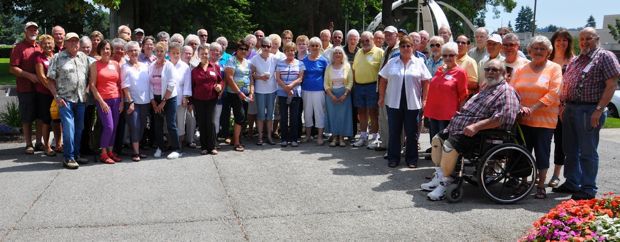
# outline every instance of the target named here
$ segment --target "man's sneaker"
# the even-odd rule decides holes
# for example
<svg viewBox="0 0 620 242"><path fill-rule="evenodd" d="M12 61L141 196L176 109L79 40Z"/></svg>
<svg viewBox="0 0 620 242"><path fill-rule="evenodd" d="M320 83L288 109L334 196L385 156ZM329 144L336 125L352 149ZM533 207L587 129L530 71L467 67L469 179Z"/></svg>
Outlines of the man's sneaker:
<svg viewBox="0 0 620 242"><path fill-rule="evenodd" d="M292 141L291 144L292 147L298 147L299 145L297 141Z"/></svg>
<svg viewBox="0 0 620 242"><path fill-rule="evenodd" d="M168 153L167 159L176 159L180 157L182 155L176 151L171 152L169 155Z"/></svg>
<svg viewBox="0 0 620 242"><path fill-rule="evenodd" d="M380 141L377 139L373 140L373 141L368 143L367 148L368 149L374 150L375 149L380 146Z"/></svg>
<svg viewBox="0 0 620 242"><path fill-rule="evenodd" d="M86 158L80 156L79 155L75 161L79 164L88 164L89 162L90 161Z"/></svg>
<svg viewBox="0 0 620 242"><path fill-rule="evenodd" d="M155 159L156 158L160 158L162 154L162 152L160 148L157 148L157 149L154 154Z"/></svg>
<svg viewBox="0 0 620 242"><path fill-rule="evenodd" d="M443 175L440 169L436 168L435 174L434 175L431 181L426 183L421 184L421 189L425 191L433 191L440 183L443 176Z"/></svg>
<svg viewBox="0 0 620 242"><path fill-rule="evenodd" d="M288 142L287 141L283 141L280 143L281 147L287 147L288 146Z"/></svg>
<svg viewBox="0 0 620 242"><path fill-rule="evenodd" d="M68 169L77 169L79 168L79 164L74 160L72 159L68 159L70 160L64 160L63 162L63 166Z"/></svg>
<svg viewBox="0 0 620 242"><path fill-rule="evenodd" d="M448 185L451 184L452 179L448 177L444 177L437 187L431 192L427 194L428 199L433 201L437 201L441 200L445 198L446 190Z"/></svg>
<svg viewBox="0 0 620 242"><path fill-rule="evenodd" d="M354 147L361 147L366 145L367 141L365 138L359 138L359 139L351 145Z"/></svg>

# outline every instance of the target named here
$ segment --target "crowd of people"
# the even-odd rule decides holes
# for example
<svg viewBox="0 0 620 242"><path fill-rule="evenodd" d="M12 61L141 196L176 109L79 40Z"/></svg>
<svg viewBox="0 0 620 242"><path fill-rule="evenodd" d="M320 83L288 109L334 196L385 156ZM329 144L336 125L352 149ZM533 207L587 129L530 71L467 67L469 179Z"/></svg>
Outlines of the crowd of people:
<svg viewBox="0 0 620 242"><path fill-rule="evenodd" d="M459 154L471 148L472 140L480 131L488 129L512 129L517 122L522 129L527 149L534 153L538 171L536 198L545 199L548 185L555 192L572 193L574 199L588 199L596 195L598 133L606 118L605 109L615 90L620 72L618 61L612 53L599 47L599 38L594 28L584 28L578 36L581 53L575 57L572 50L573 37L565 30L557 30L550 39L543 36L534 36L522 52L519 36L503 28L492 34L485 28L475 29L473 44L467 35L452 36L450 28L441 25L436 36L430 36L427 31L411 32L391 26L375 32L351 30L347 32L323 30L318 37L294 36L290 30L268 35L258 30L235 43L233 50L227 51L228 41L223 35L210 44L207 29L185 36L163 32L148 37L143 29L120 26L115 37L108 41L99 30L82 37L59 26L52 28L52 35L39 35L39 26L32 21L24 25L24 39L15 46L11 54L10 72L17 77L17 91L27 155L40 151L50 157L62 152L64 168L75 169L87 161L86 156L95 154L100 162L111 164L122 161L126 147L133 162L147 158L146 150L154 148L153 157L179 158L185 150L199 147L203 155L216 155L220 150L218 139L224 140L235 151L244 152L243 140L262 145L298 146L302 143L338 147L353 146L385 152L388 167L399 167L402 151L407 168L417 168L421 141L433 143L432 160L437 165L432 180L421 185L431 200L443 200ZM552 138L555 142L554 167L551 178L547 180ZM422 125L428 126L431 140L423 141L418 138ZM560 186L560 172L563 165L565 182ZM31 124L36 121L34 145Z"/></svg>

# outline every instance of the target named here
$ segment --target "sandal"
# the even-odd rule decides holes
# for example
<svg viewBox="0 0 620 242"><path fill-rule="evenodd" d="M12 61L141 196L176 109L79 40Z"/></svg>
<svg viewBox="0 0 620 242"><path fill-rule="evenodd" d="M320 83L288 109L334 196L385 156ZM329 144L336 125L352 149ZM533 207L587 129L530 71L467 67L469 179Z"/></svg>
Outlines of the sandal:
<svg viewBox="0 0 620 242"><path fill-rule="evenodd" d="M103 152L100 156L99 160L104 163L109 164L115 164L115 161L108 156L108 154L104 153Z"/></svg>
<svg viewBox="0 0 620 242"><path fill-rule="evenodd" d="M209 153L212 155L217 155L219 152L215 149L211 150Z"/></svg>
<svg viewBox="0 0 620 242"><path fill-rule="evenodd" d="M210 153L209 152L208 150L202 150L200 154L202 155L206 155Z"/></svg>
<svg viewBox="0 0 620 242"><path fill-rule="evenodd" d="M63 146L59 146L59 147L54 148L54 151L57 153L63 153L63 149L64 147Z"/></svg>
<svg viewBox="0 0 620 242"><path fill-rule="evenodd" d="M536 190L536 194L534 195L535 199L543 199L547 198L546 189L543 187L537 187Z"/></svg>
<svg viewBox="0 0 620 242"><path fill-rule="evenodd" d="M133 154L132 157L132 161L137 162L139 162L141 159L140 154Z"/></svg>
<svg viewBox="0 0 620 242"><path fill-rule="evenodd" d="M239 152L243 152L244 151L244 147L242 145L238 144L239 145L235 145L234 150Z"/></svg>
<svg viewBox="0 0 620 242"><path fill-rule="evenodd" d="M52 150L49 150L45 152L45 155L49 157L55 157L57 153L56 152Z"/></svg>
<svg viewBox="0 0 620 242"><path fill-rule="evenodd" d="M408 164L408 168L414 169L417 168L417 165L413 164Z"/></svg>
<svg viewBox="0 0 620 242"><path fill-rule="evenodd" d="M549 187L555 188L559 186L560 180L558 177L551 177L553 178L549 181L548 186Z"/></svg>
<svg viewBox="0 0 620 242"><path fill-rule="evenodd" d="M261 146L264 144L263 140L261 139L259 139L256 144L256 145Z"/></svg>
<svg viewBox="0 0 620 242"><path fill-rule="evenodd" d="M28 154L30 155L34 154L35 151L33 147L31 146L27 146L24 152L26 153L24 154Z"/></svg>

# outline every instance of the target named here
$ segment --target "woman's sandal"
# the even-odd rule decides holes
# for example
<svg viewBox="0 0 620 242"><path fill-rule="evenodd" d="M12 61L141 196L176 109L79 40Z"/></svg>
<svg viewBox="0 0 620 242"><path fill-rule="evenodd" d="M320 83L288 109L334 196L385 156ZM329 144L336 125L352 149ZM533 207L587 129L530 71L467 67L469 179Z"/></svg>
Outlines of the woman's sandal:
<svg viewBox="0 0 620 242"><path fill-rule="evenodd" d="M244 151L244 147L240 144L236 145L235 144L234 150L239 152L243 152Z"/></svg>
<svg viewBox="0 0 620 242"><path fill-rule="evenodd" d="M539 187L536 187L536 194L533 196L537 199L543 199L547 198L546 190L543 186L543 188Z"/></svg>
<svg viewBox="0 0 620 242"><path fill-rule="evenodd" d="M45 154L46 156L51 157L55 157L57 153L53 150L48 150L50 151L46 151Z"/></svg>
<svg viewBox="0 0 620 242"><path fill-rule="evenodd" d="M138 162L142 159L141 158L140 154L133 154L132 157L132 161L137 162Z"/></svg>

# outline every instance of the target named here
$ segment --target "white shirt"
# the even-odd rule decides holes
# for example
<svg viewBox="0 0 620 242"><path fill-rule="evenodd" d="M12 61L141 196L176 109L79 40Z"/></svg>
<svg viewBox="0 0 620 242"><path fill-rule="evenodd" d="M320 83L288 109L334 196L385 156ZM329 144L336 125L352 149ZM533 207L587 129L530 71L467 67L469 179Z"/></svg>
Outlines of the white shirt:
<svg viewBox="0 0 620 242"><path fill-rule="evenodd" d="M423 60L412 56L408 63L404 64L400 58L393 58L389 60L379 73L379 75L387 80L387 86L384 99L385 105L391 108L398 109L400 108L400 104L403 82L404 81L406 95L407 107L408 110L417 110L422 108L421 102L422 92L422 81L431 79L432 77Z"/></svg>
<svg viewBox="0 0 620 242"><path fill-rule="evenodd" d="M274 54L270 54L265 60L261 55L257 54L250 59L250 64L255 70L257 75L261 76L262 75L267 74L270 76L268 80L264 80L254 79L254 85L255 93L264 94L270 94L276 92L277 88L277 84L275 80L275 71L278 59L276 58Z"/></svg>
<svg viewBox="0 0 620 242"><path fill-rule="evenodd" d="M151 98L151 90L149 80L149 69L148 65L142 62L138 62L138 66L137 68L133 66L128 62L121 67L121 72L122 88L128 88L130 93L131 97L135 104L146 104L150 102Z"/></svg>
<svg viewBox="0 0 620 242"><path fill-rule="evenodd" d="M173 70L173 77L176 81L177 87L177 106L182 105L182 98L185 96L192 96L191 75L191 70L188 64L180 60L175 64Z"/></svg>
<svg viewBox="0 0 620 242"><path fill-rule="evenodd" d="M178 78L174 78L175 69L173 64L169 60L164 60L164 65L161 72L161 88L162 92L161 95L163 99L167 90L171 90L171 94L170 98L177 96L177 84L176 82ZM150 78L155 70L155 65L157 65L157 62L152 62L149 67L149 76ZM154 94L152 89L150 92L151 99L154 99Z"/></svg>

